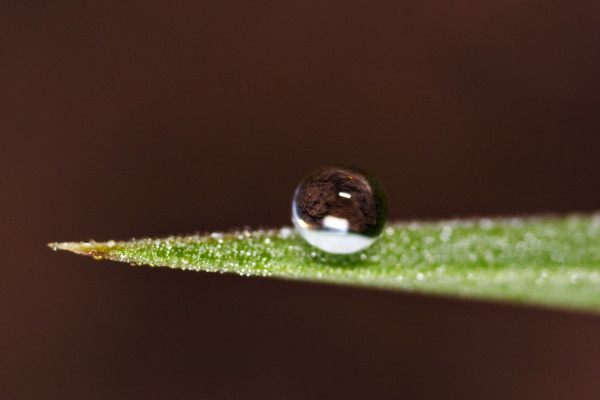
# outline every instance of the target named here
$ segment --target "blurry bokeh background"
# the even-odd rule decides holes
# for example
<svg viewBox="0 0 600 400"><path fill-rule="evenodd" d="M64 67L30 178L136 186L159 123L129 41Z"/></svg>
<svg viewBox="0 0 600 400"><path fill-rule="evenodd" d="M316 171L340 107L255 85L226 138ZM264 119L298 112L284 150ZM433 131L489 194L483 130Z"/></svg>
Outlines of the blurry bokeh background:
<svg viewBox="0 0 600 400"><path fill-rule="evenodd" d="M323 398L599 398L600 324L599 316L319 285L128 266L52 252L44 245L50 241L119 239L249 227L276 227L289 224L291 194L299 180L314 167L340 162L359 164L377 174L388 191L391 220L600 210L600 3L594 0L564 1L270 2L66 1L51 2L7 1L0 5L0 393L1 399L232 398L293 399Z"/></svg>

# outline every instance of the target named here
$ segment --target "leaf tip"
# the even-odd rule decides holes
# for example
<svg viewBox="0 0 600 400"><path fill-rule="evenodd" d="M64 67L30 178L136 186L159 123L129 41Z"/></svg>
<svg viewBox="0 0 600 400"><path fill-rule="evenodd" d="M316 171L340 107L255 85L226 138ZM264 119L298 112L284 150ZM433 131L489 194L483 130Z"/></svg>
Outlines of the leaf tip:
<svg viewBox="0 0 600 400"><path fill-rule="evenodd" d="M77 252L80 251L82 243L74 242L51 242L53 243L48 243L48 247L50 247L53 251L64 250L73 252Z"/></svg>
<svg viewBox="0 0 600 400"><path fill-rule="evenodd" d="M100 250L95 242L91 241L92 242L56 242L48 243L48 247L55 251L63 250L83 255L94 256L100 252Z"/></svg>

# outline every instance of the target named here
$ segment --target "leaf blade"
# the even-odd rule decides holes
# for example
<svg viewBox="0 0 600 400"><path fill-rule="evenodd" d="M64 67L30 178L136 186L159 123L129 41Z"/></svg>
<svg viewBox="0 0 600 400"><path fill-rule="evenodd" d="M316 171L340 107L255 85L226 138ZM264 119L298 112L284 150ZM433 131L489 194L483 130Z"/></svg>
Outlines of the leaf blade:
<svg viewBox="0 0 600 400"><path fill-rule="evenodd" d="M53 248L116 261L193 270L264 276L427 293L556 307L600 310L600 214L560 217L512 218L432 222L428 223L399 223L388 225L382 238L370 249L354 255L331 255L310 247L291 229L248 231L225 234L197 235L120 242L56 243L50 244Z"/></svg>

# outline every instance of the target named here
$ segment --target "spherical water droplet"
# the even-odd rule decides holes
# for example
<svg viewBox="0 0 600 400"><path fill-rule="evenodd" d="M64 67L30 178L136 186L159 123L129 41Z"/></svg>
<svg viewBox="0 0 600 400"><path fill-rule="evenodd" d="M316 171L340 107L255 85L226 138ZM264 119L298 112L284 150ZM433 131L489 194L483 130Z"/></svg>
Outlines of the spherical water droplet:
<svg viewBox="0 0 600 400"><path fill-rule="evenodd" d="M304 179L296 190L292 206L292 222L303 238L312 245L327 252L341 254L353 253L369 247L380 235L384 227L387 214L387 201L383 188L371 174L354 167L332 166L317 170Z"/></svg>

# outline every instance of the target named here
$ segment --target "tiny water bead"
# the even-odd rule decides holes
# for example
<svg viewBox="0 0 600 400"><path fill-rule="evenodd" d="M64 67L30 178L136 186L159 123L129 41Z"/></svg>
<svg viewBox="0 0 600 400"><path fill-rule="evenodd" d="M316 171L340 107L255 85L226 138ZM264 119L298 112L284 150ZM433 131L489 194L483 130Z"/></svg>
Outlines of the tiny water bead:
<svg viewBox="0 0 600 400"><path fill-rule="evenodd" d="M373 175L356 167L332 166L316 170L304 179L295 191L292 207L292 220L294 225L304 239L313 246L330 253L343 254L355 253L372 245L382 232L387 216L387 200L382 186Z"/></svg>

